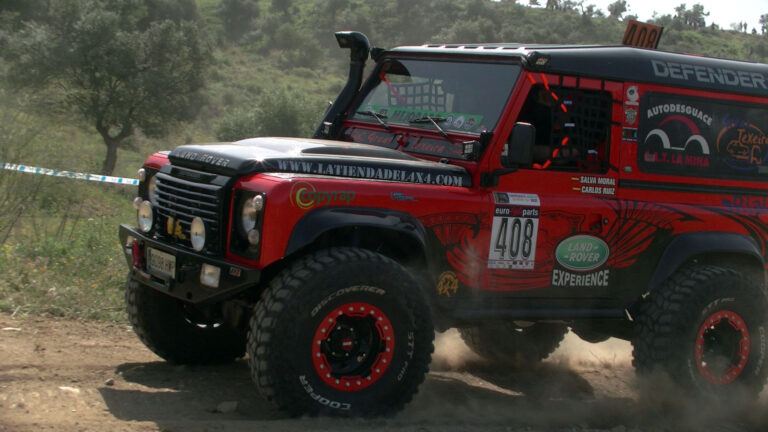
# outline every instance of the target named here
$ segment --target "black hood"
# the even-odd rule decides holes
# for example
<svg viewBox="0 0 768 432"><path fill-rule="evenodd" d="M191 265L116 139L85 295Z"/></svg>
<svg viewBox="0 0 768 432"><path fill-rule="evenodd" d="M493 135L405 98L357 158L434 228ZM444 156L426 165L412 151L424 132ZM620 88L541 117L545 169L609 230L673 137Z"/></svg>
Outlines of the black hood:
<svg viewBox="0 0 768 432"><path fill-rule="evenodd" d="M169 154L170 161L175 165L231 176L239 176L264 172L276 172L345 177L439 185L471 187L471 178L465 169L458 166L421 160L398 151L370 145L324 140L267 137L249 139L232 143L186 145L178 147Z"/></svg>

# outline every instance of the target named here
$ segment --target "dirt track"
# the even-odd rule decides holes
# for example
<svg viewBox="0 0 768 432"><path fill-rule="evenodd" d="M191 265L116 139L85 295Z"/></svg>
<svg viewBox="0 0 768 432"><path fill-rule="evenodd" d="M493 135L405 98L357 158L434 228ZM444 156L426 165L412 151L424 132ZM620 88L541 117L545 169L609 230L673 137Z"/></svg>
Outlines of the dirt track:
<svg viewBox="0 0 768 432"><path fill-rule="evenodd" d="M16 319L0 313L0 431L244 431L324 430L333 431L383 430L426 431L647 431L651 430L768 431L768 393L764 392L756 406L725 414L713 406L684 404L662 383L639 390L630 364L631 347L621 340L595 345L586 344L569 335L557 353L533 371L506 371L484 365L470 353L453 331L438 337L432 370L412 403L400 415L385 419L290 419L261 400L252 386L245 361L223 366L207 367L174 366L167 364L143 347L128 327L48 318Z"/></svg>

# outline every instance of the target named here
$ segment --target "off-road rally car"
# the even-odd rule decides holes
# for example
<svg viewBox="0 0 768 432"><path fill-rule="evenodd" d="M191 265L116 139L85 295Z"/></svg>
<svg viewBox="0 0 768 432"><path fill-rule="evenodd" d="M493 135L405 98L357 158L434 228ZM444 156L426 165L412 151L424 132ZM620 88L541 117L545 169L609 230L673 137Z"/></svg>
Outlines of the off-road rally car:
<svg viewBox="0 0 768 432"><path fill-rule="evenodd" d="M632 341L634 364L641 376L657 370L694 395L723 399L760 393L768 374L768 301L765 293L768 246L768 66L621 46L558 46L502 44L405 46L388 50L373 48L360 32L338 32L335 38L351 57L348 81L310 139L267 137L228 143L185 145L151 155L139 172L136 227L121 225L120 236L130 270L125 295L133 329L146 346L166 360L180 364L226 362L246 355L258 391L279 408L294 414L374 415L396 411L409 401L426 375L433 350L434 331L456 327L471 350L503 367L529 367L553 352L569 329L591 343L614 337ZM372 72L364 79L364 65L372 59Z"/></svg>

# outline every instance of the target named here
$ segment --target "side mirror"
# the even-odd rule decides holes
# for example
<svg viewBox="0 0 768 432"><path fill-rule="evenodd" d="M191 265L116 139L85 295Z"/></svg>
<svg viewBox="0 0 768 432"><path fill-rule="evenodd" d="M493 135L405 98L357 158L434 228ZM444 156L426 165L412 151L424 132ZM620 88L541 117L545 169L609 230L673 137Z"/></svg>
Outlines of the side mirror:
<svg viewBox="0 0 768 432"><path fill-rule="evenodd" d="M502 160L502 164L506 167L530 166L532 162L536 131L535 127L529 123L521 122L517 122L514 126L507 144L507 151Z"/></svg>

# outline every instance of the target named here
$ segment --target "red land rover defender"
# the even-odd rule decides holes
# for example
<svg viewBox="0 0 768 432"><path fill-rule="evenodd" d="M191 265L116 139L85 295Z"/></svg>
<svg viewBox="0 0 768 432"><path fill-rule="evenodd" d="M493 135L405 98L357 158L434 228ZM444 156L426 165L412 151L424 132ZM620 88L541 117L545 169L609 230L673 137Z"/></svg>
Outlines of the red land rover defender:
<svg viewBox="0 0 768 432"><path fill-rule="evenodd" d="M137 227L120 226L120 236L130 270L126 294L128 314L139 338L159 356L176 363L228 362L246 354L258 391L282 409L297 414L373 415L397 410L409 401L426 375L432 352L434 331L457 327L469 347L488 359L521 366L546 358L570 329L588 342L613 337L632 340L637 371L665 370L681 387L706 397L726 398L739 392L757 396L768 375L766 273L768 243L768 66L626 47L510 45L430 45L371 50L364 35L352 31L335 34L341 47L351 49L349 80L312 138L254 138L232 143L186 145L150 156L140 171ZM370 56L376 63L364 81L363 67Z"/></svg>

